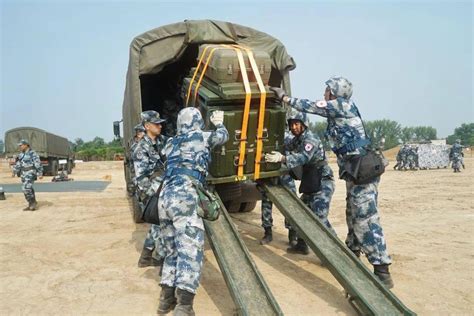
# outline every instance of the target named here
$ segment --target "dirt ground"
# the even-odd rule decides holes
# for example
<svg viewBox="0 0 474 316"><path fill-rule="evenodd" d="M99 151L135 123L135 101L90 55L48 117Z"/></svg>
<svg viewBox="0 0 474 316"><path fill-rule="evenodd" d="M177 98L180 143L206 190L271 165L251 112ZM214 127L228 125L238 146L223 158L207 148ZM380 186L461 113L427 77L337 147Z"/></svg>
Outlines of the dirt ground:
<svg viewBox="0 0 474 316"><path fill-rule="evenodd" d="M99 193L37 193L40 210L33 212L22 212L25 202L22 194L7 194L7 200L0 202L0 314L78 314L151 315L155 313L159 294L158 271L154 268L139 269L136 265L147 229L146 225L133 223L124 188L122 162L90 162L79 164L71 176L77 180L112 180L106 190ZM393 261L391 269L395 283L394 293L409 307L420 315L474 315L473 244L474 223L473 192L474 158L468 156L465 169L458 175L447 169L411 172L392 171L393 161L382 179L379 197L381 219ZM290 315L356 315L344 297L342 288L313 253L307 256L286 254L287 240L281 213L274 211L275 223L274 242L267 246L257 244L262 235L260 224L260 210L259 206L251 213L233 215L234 221L260 270L285 314ZM201 287L195 300L195 309L198 315L233 315L234 305L212 252L207 244ZM329 218L341 239L345 236L345 185L338 180ZM7 164L0 164L0 183L16 183L19 178L11 178ZM44 177L43 182L50 182L52 177Z"/></svg>

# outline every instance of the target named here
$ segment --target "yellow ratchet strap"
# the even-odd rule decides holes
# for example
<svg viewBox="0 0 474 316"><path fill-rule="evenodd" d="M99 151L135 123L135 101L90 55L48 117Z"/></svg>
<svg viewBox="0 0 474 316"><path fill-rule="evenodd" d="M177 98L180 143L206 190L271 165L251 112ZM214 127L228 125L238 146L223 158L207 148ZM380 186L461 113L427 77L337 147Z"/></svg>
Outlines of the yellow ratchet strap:
<svg viewBox="0 0 474 316"><path fill-rule="evenodd" d="M188 90L186 98L186 108L188 105L189 99L194 81L200 68L205 55L207 51L210 46L206 46L203 51L201 56L198 62L198 64L194 72L188 88Z"/></svg>
<svg viewBox="0 0 474 316"><path fill-rule="evenodd" d="M260 75L257 64L255 60L252 52L249 48L243 47L243 48L247 53L250 63L253 72L257 82L260 92L260 99L259 114L257 130L257 143L255 157L254 180L260 179L260 169L263 147L263 131L265 114L266 100L266 90Z"/></svg>

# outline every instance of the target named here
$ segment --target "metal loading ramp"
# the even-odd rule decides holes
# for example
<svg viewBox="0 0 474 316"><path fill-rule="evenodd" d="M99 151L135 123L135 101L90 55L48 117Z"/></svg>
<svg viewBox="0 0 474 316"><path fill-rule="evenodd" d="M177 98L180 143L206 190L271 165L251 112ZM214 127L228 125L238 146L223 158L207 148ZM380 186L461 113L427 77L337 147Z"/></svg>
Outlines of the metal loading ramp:
<svg viewBox="0 0 474 316"><path fill-rule="evenodd" d="M284 315L257 268L248 250L240 238L236 229L232 222L230 217L222 202L220 200L222 211L218 220L212 222L208 221L204 221L206 231L211 247L213 251L237 309L237 315Z"/></svg>
<svg viewBox="0 0 474 316"><path fill-rule="evenodd" d="M267 192L268 196L286 218L297 231L300 236L304 238L308 245L316 254L346 291L350 302L359 313L365 315L417 315L410 310L389 290L379 281L376 277L337 237L332 234L294 193L281 186L277 186L267 183L262 183L262 188Z"/></svg>

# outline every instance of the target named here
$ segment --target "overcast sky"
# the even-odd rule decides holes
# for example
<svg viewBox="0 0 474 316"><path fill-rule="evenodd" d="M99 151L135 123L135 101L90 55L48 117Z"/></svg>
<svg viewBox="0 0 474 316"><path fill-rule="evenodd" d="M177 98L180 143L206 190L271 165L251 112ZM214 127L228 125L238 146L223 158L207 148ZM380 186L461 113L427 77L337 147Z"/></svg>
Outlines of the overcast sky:
<svg viewBox="0 0 474 316"><path fill-rule="evenodd" d="M321 99L324 89L324 81L333 75L344 75L354 83L354 98L365 120L388 119L397 121L404 126L428 125L437 128L439 137L445 137L462 123L474 121L473 89L473 2L408 1L296 2L257 1L259 3L222 1L215 2L191 1L180 2L140 1L16 1L1 0L1 68L0 139L6 130L20 126L34 126L73 139L80 137L87 141L98 135L110 141L113 137L112 121L120 120L128 58L128 47L134 36L159 26L189 19L212 19L230 21L266 32L281 40L295 60L298 67L291 73L293 96L314 99Z"/></svg>

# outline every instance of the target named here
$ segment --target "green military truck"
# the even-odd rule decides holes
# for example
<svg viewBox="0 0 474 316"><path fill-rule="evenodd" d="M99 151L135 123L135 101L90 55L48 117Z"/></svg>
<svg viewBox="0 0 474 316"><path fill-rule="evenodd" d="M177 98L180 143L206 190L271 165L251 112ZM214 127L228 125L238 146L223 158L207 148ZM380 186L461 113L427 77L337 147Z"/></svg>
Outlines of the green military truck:
<svg viewBox="0 0 474 316"><path fill-rule="evenodd" d="M160 27L142 34L134 38L130 46L130 56L123 105L123 144L127 152L129 140L133 137L133 127L140 122L140 112L148 110L156 110L167 120L162 133L173 136L177 114L184 106L195 106L200 109L206 122L206 127L213 128L209 123L209 112L218 109L225 111L224 123L230 132L229 142L213 151L208 181L216 185L216 189L230 212L243 212L252 210L260 196L255 186L255 168L259 165L258 178L274 177L280 174L280 164L266 164L263 159L265 152L281 149L284 139L286 111L269 90L267 86L281 86L290 93L289 72L295 68L295 63L281 42L269 35L251 28L227 22L207 20L194 20L181 22ZM262 93L251 65L247 50L252 51L262 81L265 87L266 101L262 108ZM241 68L234 49L240 48L248 77L250 91L245 89ZM248 116L246 136L244 140L242 136L243 119ZM248 115L244 114L247 93L250 97ZM125 175L127 183L131 182L128 170L129 166L125 163ZM260 113L264 113L263 126L259 126ZM245 142L245 155L241 158L242 142ZM211 52L215 47L214 57L210 58ZM194 97L188 98L190 92Z"/></svg>
<svg viewBox="0 0 474 316"><path fill-rule="evenodd" d="M18 143L22 138L29 142L32 149L39 155L43 168L44 175L48 175L55 176L59 169L60 161L66 163L66 167L69 174L71 173L74 166L74 156L67 139L63 137L50 133L44 130L32 127L19 127L6 131L5 136L5 154L7 158L13 158L19 155ZM14 164L14 159L12 159L10 164Z"/></svg>

